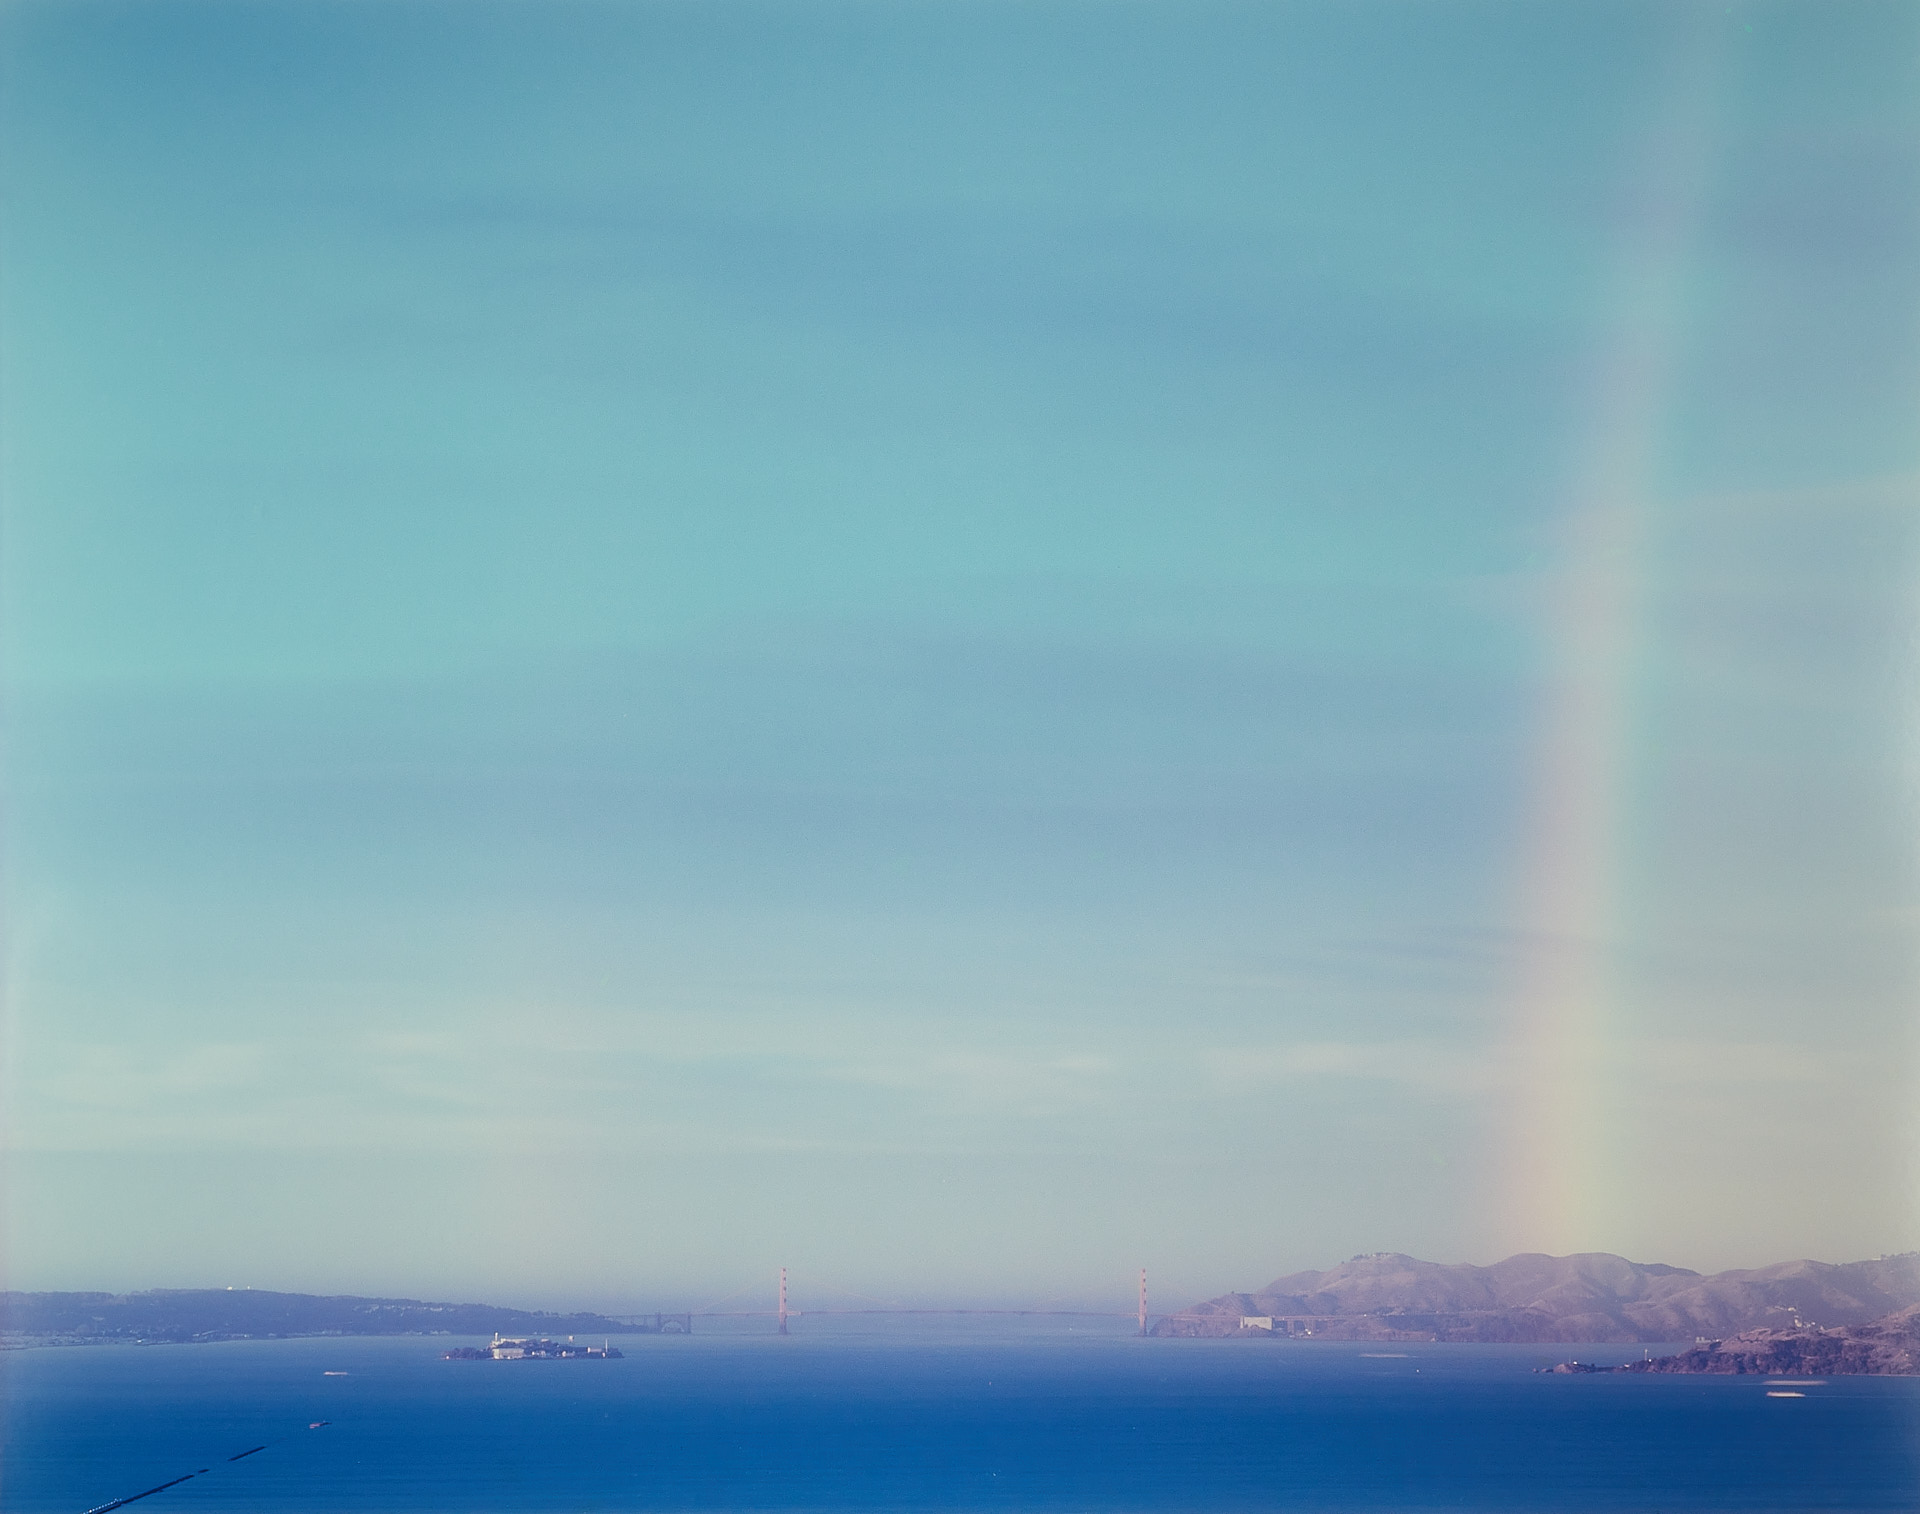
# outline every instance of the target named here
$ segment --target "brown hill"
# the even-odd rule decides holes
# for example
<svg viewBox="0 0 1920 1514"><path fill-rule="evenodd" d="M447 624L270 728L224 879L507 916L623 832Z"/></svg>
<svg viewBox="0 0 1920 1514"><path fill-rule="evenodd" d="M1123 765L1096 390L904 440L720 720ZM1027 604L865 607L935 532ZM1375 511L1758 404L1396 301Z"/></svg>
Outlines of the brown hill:
<svg viewBox="0 0 1920 1514"><path fill-rule="evenodd" d="M1803 1260L1707 1275L1663 1264L1642 1264L1602 1252L1559 1257L1527 1252L1488 1266L1437 1264L1394 1253L1375 1253L1324 1271L1289 1274L1254 1292L1224 1295L1158 1321L1153 1333L1164 1335L1312 1335L1319 1338L1483 1341L1654 1342L1725 1336L1741 1330L1865 1324L1920 1301L1920 1252L1838 1265ZM1242 1320L1272 1320L1271 1330Z"/></svg>

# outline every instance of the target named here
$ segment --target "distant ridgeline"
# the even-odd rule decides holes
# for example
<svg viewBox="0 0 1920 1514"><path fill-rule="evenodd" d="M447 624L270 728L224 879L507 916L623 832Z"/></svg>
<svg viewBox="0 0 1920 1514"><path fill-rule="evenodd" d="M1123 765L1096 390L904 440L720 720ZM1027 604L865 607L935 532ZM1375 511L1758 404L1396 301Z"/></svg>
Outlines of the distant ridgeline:
<svg viewBox="0 0 1920 1514"><path fill-rule="evenodd" d="M1560 1257L1525 1253L1488 1266L1435 1264L1392 1252L1360 1256L1329 1270L1284 1276L1256 1292L1224 1295L1157 1321L1150 1333L1165 1336L1311 1336L1318 1339L1486 1342L1665 1342L1716 1338L1755 1328L1804 1329L1866 1324L1920 1302L1920 1252L1838 1265L1803 1260L1707 1275L1661 1264L1640 1264L1603 1252Z"/></svg>
<svg viewBox="0 0 1920 1514"><path fill-rule="evenodd" d="M243 1289L157 1290L120 1295L101 1293L0 1293L0 1330L12 1344L47 1344L115 1340L169 1342L308 1336L430 1334L603 1335L633 1332L634 1324L591 1313L565 1315L480 1304L455 1304L346 1296L326 1297Z"/></svg>

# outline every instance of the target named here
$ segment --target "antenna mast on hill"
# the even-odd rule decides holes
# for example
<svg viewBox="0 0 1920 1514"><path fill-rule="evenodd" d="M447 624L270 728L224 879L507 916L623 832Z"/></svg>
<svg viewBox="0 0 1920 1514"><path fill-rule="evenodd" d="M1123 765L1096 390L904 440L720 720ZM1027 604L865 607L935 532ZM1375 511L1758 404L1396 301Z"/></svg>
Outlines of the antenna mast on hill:
<svg viewBox="0 0 1920 1514"><path fill-rule="evenodd" d="M1139 1333L1143 1337L1147 1335L1147 1312L1148 1308L1147 1293L1146 1268L1141 1268L1139 1275L1139 1294L1138 1311Z"/></svg>
<svg viewBox="0 0 1920 1514"><path fill-rule="evenodd" d="M785 1336L789 1333L788 1328L788 1278L787 1267L780 1267L779 1280L778 1311L778 1334Z"/></svg>

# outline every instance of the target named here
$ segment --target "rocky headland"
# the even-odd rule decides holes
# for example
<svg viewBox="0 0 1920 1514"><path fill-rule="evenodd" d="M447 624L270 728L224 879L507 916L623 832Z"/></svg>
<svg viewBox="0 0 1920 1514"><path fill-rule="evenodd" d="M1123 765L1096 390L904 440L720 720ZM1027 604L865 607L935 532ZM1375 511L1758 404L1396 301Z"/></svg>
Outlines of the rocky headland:
<svg viewBox="0 0 1920 1514"><path fill-rule="evenodd" d="M1822 1329L1754 1329L1728 1339L1703 1342L1683 1353L1625 1364L1609 1370L1619 1372L1724 1374L1814 1378L1838 1375L1920 1375L1920 1306L1913 1306L1873 1322ZM1580 1364L1566 1363L1552 1369L1557 1372L1591 1370Z"/></svg>
<svg viewBox="0 0 1920 1514"><path fill-rule="evenodd" d="M1872 1323L1920 1302L1920 1252L1838 1265L1805 1260L1710 1274L1598 1252L1558 1257L1527 1252L1487 1266L1431 1263L1395 1252L1359 1256L1328 1270L1287 1275L1254 1292L1223 1295L1158 1320L1151 1333L1166 1336L1286 1336L1363 1341L1655 1343L1730 1337L1751 1330L1810 1331Z"/></svg>

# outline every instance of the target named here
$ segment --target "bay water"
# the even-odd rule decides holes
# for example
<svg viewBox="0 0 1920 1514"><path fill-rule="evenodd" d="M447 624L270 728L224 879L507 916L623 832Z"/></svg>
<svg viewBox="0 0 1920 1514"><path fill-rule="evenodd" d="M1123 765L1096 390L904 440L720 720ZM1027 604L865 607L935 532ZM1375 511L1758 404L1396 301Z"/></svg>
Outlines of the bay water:
<svg viewBox="0 0 1920 1514"><path fill-rule="evenodd" d="M446 1336L36 1348L0 1356L0 1508L11 1514L77 1514L193 1471L191 1479L129 1506L137 1514L207 1511L646 1511L1755 1510L1920 1510L1920 1380L1855 1378L1783 1387L1755 1378L1537 1374L1561 1348L1137 1339L1107 1328L801 1320L790 1338L754 1333L619 1338L620 1360L446 1362ZM1580 1348L1582 1357L1621 1361L1641 1348Z"/></svg>

